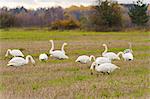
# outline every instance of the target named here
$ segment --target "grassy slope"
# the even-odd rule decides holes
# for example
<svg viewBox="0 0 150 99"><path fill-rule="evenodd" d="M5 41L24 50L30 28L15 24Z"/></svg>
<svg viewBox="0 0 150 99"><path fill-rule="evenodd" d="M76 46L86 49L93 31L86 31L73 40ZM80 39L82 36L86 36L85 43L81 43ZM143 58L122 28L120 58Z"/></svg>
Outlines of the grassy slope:
<svg viewBox="0 0 150 99"><path fill-rule="evenodd" d="M148 78L149 70L149 44L150 41L149 36L150 32L141 32L137 31L133 32L92 32L70 31L58 31L36 30L16 29L12 29L8 31L0 30L0 41L1 46L0 59L1 67L0 65L1 74L0 72L1 78L0 88L2 97L9 98L13 98L18 97L22 98L24 97L29 98L30 97L38 98L42 97L61 98L83 98L106 97L118 97L122 98L129 97L127 98L135 97L148 98L148 92L150 92L149 85L149 76ZM91 76L88 67L90 64L86 65L75 63L74 62L77 56L83 54L99 56L103 50L102 43L107 43L109 47L109 51L119 52L123 50L128 47L127 42L133 42L133 47L135 59L133 62L116 61L112 62L121 67L121 70L116 71L110 75L99 75L99 78L95 75ZM36 60L36 68L30 64L25 66L21 68L14 69L13 67L8 68L6 65L9 60L8 58L4 58L4 54L8 48L17 48L22 49L25 54L32 54ZM50 58L48 62L42 63L38 61L38 55L42 52L48 52L50 46L48 40L51 39L55 40L55 47L59 49L63 42L68 42L68 46L65 48L71 59L61 61Z"/></svg>

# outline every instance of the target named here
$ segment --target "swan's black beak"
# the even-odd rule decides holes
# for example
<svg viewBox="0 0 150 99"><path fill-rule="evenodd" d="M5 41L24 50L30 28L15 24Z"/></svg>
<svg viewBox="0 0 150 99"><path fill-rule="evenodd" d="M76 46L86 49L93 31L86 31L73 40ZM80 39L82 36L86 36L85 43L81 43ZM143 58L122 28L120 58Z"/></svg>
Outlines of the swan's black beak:
<svg viewBox="0 0 150 99"><path fill-rule="evenodd" d="M93 75L93 72L91 72L91 75Z"/></svg>

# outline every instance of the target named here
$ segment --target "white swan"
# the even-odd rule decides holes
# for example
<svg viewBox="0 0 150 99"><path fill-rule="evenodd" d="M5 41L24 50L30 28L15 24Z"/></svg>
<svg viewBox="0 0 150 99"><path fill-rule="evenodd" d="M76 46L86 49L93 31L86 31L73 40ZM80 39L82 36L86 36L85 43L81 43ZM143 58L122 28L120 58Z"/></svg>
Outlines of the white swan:
<svg viewBox="0 0 150 99"><path fill-rule="evenodd" d="M123 55L121 56L123 57L125 61L129 61L133 60L133 54L129 52L128 53L118 52Z"/></svg>
<svg viewBox="0 0 150 99"><path fill-rule="evenodd" d="M83 56L79 56L76 60L75 62L79 62L84 64L88 63L92 61L92 57L95 61L95 57L93 55L89 56L85 55L81 55Z"/></svg>
<svg viewBox="0 0 150 99"><path fill-rule="evenodd" d="M102 54L102 56L110 59L111 60L117 59L120 60L119 55L120 54L116 54L113 52L107 52L108 49L106 44L103 44L103 45L105 48L105 50Z"/></svg>
<svg viewBox="0 0 150 99"><path fill-rule="evenodd" d="M19 50L17 49L12 49L14 50L8 49L5 55L6 58L8 55L9 54L15 57L22 56L20 57L24 57L23 53Z"/></svg>
<svg viewBox="0 0 150 99"><path fill-rule="evenodd" d="M61 50L65 55L64 45L65 47L67 45L67 43L63 43Z"/></svg>
<svg viewBox="0 0 150 99"><path fill-rule="evenodd" d="M111 60L109 58L103 57L97 57L95 61L97 65L99 65L105 63L111 63Z"/></svg>
<svg viewBox="0 0 150 99"><path fill-rule="evenodd" d="M132 46L130 42L129 43L129 49L126 49L122 52L127 53L133 53Z"/></svg>
<svg viewBox="0 0 150 99"><path fill-rule="evenodd" d="M28 55L28 57L27 55L25 59L21 57L14 57L8 62L7 66L16 66L16 67L24 65L29 63L29 61L30 59L32 63L35 64L35 62L31 55Z"/></svg>
<svg viewBox="0 0 150 99"><path fill-rule="evenodd" d="M44 53L39 55L39 59L40 61L44 61L48 60L48 58L47 54Z"/></svg>
<svg viewBox="0 0 150 99"><path fill-rule="evenodd" d="M49 52L53 58L54 57L60 59L67 59L70 58L66 55L65 54L65 53L60 50L55 50L54 52L54 44L53 40L50 40L50 41L52 45L52 46Z"/></svg>
<svg viewBox="0 0 150 99"><path fill-rule="evenodd" d="M100 65L96 65L96 64L97 63L93 62L90 68L91 72L92 70L91 74L93 74L93 70L98 71L96 72L106 73L110 74L112 72L116 69L120 69L121 68L115 65L116 64L109 63L105 63Z"/></svg>

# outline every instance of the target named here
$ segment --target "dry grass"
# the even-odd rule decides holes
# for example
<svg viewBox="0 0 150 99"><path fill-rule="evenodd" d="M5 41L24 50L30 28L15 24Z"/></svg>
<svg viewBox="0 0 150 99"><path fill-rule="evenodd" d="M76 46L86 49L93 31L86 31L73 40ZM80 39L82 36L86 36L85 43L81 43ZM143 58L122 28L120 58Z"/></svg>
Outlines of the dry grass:
<svg viewBox="0 0 150 99"><path fill-rule="evenodd" d="M1 39L0 44L1 48L0 55L0 75L1 79L0 83L1 99L51 99L72 99L110 98L118 98L122 99L129 98L140 98L145 99L150 97L148 93L150 92L149 81L149 65L150 59L149 50L150 43L149 34L150 32L141 33L139 32L117 32L119 33L111 32L90 32L68 31L61 32L55 31L50 32L43 30L35 30L32 34L32 31L26 31L18 29L10 31L0 31ZM80 64L74 62L78 55L84 54L91 55L100 56L103 50L102 43L107 43L110 51L118 52L123 50L128 47L128 42L132 42L135 58L135 60L131 62L117 61L112 62L122 68L116 71L110 75L104 75L100 74L98 77L95 75L90 75L89 64ZM36 66L29 64L20 68L9 67L5 66L10 59L8 58L4 58L5 53L8 48L18 48L22 49L25 54L32 54L36 61ZM55 39L56 49L59 49L65 40L68 44L67 48L66 46L66 51L70 58L69 60L56 60L52 58L49 58L48 62L43 63L38 61L38 54L44 52L48 52L50 45L47 39ZM34 35L35 31L37 33L33 40L29 36ZM26 36L24 38L21 33ZM7 35L11 33L11 36Z"/></svg>

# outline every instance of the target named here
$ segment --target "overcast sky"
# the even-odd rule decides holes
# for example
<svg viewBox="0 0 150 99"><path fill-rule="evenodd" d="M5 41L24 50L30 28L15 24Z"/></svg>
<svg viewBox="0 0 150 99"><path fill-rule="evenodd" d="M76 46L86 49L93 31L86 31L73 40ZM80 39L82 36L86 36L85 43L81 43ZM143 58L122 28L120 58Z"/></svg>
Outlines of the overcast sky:
<svg viewBox="0 0 150 99"><path fill-rule="evenodd" d="M0 7L6 6L10 8L11 8L19 6L23 6L27 8L31 8L46 7L57 6L61 6L65 8L71 6L71 5L75 5L79 6L82 5L86 6L89 5L93 5L95 2L95 0L0 0ZM136 0L115 0L118 1L120 3L132 3L134 1L138 1ZM150 0L144 0L145 3L149 3L150 5Z"/></svg>

